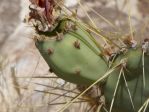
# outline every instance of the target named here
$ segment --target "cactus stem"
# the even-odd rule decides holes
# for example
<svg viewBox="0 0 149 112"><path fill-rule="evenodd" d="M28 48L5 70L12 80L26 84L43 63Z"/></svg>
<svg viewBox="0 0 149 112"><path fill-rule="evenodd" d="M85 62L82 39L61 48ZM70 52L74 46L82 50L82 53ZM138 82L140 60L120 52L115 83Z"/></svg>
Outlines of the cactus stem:
<svg viewBox="0 0 149 112"><path fill-rule="evenodd" d="M77 39L74 43L74 47L78 49L80 49L80 43Z"/></svg>
<svg viewBox="0 0 149 112"><path fill-rule="evenodd" d="M50 48L48 49L48 53L49 55L53 54L54 50Z"/></svg>

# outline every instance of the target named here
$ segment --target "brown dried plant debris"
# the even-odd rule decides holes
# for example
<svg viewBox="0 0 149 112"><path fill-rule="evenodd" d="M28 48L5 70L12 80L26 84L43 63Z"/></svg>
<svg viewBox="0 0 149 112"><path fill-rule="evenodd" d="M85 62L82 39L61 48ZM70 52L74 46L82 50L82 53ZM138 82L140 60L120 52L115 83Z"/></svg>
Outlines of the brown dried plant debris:
<svg viewBox="0 0 149 112"><path fill-rule="evenodd" d="M30 0L32 4L34 4L40 7L40 8L44 8L44 12L47 19L50 24L52 20L52 14L55 3L54 0Z"/></svg>

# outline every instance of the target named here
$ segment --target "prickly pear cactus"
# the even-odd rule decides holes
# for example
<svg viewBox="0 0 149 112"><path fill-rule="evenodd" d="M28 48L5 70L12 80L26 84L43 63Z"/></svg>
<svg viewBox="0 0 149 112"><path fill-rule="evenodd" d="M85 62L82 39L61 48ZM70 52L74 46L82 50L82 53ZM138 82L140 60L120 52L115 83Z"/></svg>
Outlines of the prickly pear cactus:
<svg viewBox="0 0 149 112"><path fill-rule="evenodd" d="M141 75L138 77L132 80L127 82L127 87L123 77L124 76L121 76L117 90L114 98L113 96L113 95L118 79L118 75L114 74L109 77L106 85L105 94L107 104L110 108L112 99L115 98L114 101L113 105L113 109L119 110L123 110L123 112L134 112L139 110L145 101L148 97L149 91L149 86L148 88L149 81L148 83L149 77L147 73L146 77L146 85L144 89L142 81L143 80Z"/></svg>
<svg viewBox="0 0 149 112"><path fill-rule="evenodd" d="M126 64L126 68L124 68L125 74L127 80L131 80L135 78L142 73L142 69L139 67L141 67L142 59L142 50L139 46L137 47L134 49L135 48L130 48L122 53L118 55L119 56L115 59L114 64L115 65L119 63L121 63L119 62L123 59L125 59L126 63L124 64Z"/></svg>
<svg viewBox="0 0 149 112"><path fill-rule="evenodd" d="M122 57L127 58L125 67L119 66L121 67L117 68L116 73L112 73L108 78L107 82L106 83L105 90L106 104L108 109L113 112L120 112L118 111L122 110L122 112L134 112L138 111L142 112L143 110L146 112L148 112L149 110L148 106L146 106L146 110L144 107L142 110L139 110L144 103L148 98L149 92L149 72L147 67L149 63L149 58L146 53L144 57L142 54L143 54L143 50L141 48L130 50L124 55L124 53ZM144 63L143 65L142 59L144 59ZM144 75L143 72L143 68L144 70ZM133 75L133 79L132 77Z"/></svg>
<svg viewBox="0 0 149 112"><path fill-rule="evenodd" d="M62 32L58 34L53 37L47 36L45 39L36 41L36 45L43 57L46 61L48 65L49 65L51 70L64 80L78 84L88 85L91 84L99 78L106 72L108 68L106 63L102 57L100 56L100 52L93 42L91 41L89 37L91 35L86 31L82 29L78 28L77 29L70 31L68 31L64 33Z"/></svg>
<svg viewBox="0 0 149 112"><path fill-rule="evenodd" d="M148 104L149 102L148 98L149 96L149 72L148 68L149 62L149 41L147 38L142 45L138 45L136 41L135 42L133 38L133 34L125 38L120 38L116 41L112 41L109 37L102 35L101 31L94 26L88 25L89 24L83 26L75 16L74 11L69 17L64 14L62 14L55 19L52 12L56 4L55 4L54 0L44 2L44 4L42 0L38 0L41 2L34 4L39 8L44 8L43 14L34 7L30 7L31 12L30 15L31 17L37 25L35 23L34 25L36 33L35 43L37 48L49 66L50 67L50 71L55 73L59 77L69 82L70 82L82 85L91 85L86 91L90 88L94 86L95 83L102 84L106 102L104 106L111 112L134 112L138 111L140 112L145 111L149 112ZM103 39L105 46L97 43L98 43L92 35L92 33L96 34ZM109 71L112 69L113 71L110 75ZM39 27L39 22L42 28ZM101 78L103 80L98 80Z"/></svg>

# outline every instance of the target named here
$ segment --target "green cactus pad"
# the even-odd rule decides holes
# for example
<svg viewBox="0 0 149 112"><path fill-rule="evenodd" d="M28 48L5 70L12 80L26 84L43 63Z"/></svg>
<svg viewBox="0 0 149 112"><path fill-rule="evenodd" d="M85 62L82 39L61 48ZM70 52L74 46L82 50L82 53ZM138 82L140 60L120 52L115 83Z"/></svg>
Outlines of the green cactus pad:
<svg viewBox="0 0 149 112"><path fill-rule="evenodd" d="M132 99L134 105L134 109L131 102L130 97L128 93L128 88L127 90L126 85L124 79L122 75L121 76L120 82L116 93L113 107L113 111L111 112L115 112L115 110L117 110L125 112L135 112L139 110L143 104L149 97L149 72L148 68L149 62L149 56L145 56L145 68L144 66L145 72L145 87L144 89L143 80L143 74L141 73L143 69L141 65L140 69L138 68L140 70L140 74L138 76L132 80L127 81L128 86ZM105 91L106 103L109 109L113 96L113 94L115 90L116 84L118 80L118 73L116 74L111 74L108 79L105 87ZM148 109L144 112L148 112L149 110L149 108L146 108ZM142 65L141 61L139 64Z"/></svg>
<svg viewBox="0 0 149 112"><path fill-rule="evenodd" d="M93 42L88 38L89 34L88 34L84 31L80 29L78 30L73 32L69 31L69 32L63 35L63 39L59 41L58 41L55 39L49 38L46 40L40 41L36 41L36 45L43 57L47 63L54 73L55 73L61 78L67 81L78 84L87 85L91 84L92 83L102 76L106 72L108 68L106 62L97 54L101 54L100 53L97 49L96 46L92 46L93 44Z"/></svg>
<svg viewBox="0 0 149 112"><path fill-rule="evenodd" d="M124 54L120 54L116 60L115 60L114 64L117 65L122 59L126 59L126 67L124 69L125 75L127 80L131 80L137 77L138 77L138 75L142 72L140 66L141 68L142 56L142 49L138 47L138 48L135 49L131 48L125 53Z"/></svg>

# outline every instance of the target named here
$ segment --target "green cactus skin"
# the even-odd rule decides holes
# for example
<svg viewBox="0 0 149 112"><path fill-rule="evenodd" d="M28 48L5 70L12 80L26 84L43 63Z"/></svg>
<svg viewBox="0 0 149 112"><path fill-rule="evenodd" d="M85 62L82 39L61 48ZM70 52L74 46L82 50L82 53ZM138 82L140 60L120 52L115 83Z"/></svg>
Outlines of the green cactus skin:
<svg viewBox="0 0 149 112"><path fill-rule="evenodd" d="M55 73L61 78L69 82L76 83L76 84L89 85L91 84L103 75L107 71L108 67L106 63L103 59L103 58L99 56L100 52L99 52L94 44L89 38L89 33L80 29L76 30L78 31L69 31L65 34L63 35L63 39L59 41L56 40L49 37L47 40L40 41L36 41L36 45L43 57L54 73Z"/></svg>
<svg viewBox="0 0 149 112"><path fill-rule="evenodd" d="M129 97L128 91L125 84L124 79L125 78L121 77L120 81L115 98L113 109L113 112L115 112L115 110L117 110L125 112L135 112L139 110L139 109L143 104L149 97L149 72L148 68L149 62L149 56L145 56L145 87L144 89L143 82L143 74L139 72L140 73L137 77L132 80L127 81L128 86L129 90L130 91L134 106L135 110L133 108L130 99L130 95ZM106 102L107 106L110 106L113 96L113 95L116 85L118 78L118 73L113 73L108 79L105 88L105 92ZM141 66L139 70L142 72L142 66ZM149 110L149 108L147 108L146 112L148 112ZM140 61L139 65L143 65L142 64ZM135 70L134 73L136 73ZM135 67L134 65L133 67Z"/></svg>
<svg viewBox="0 0 149 112"><path fill-rule="evenodd" d="M122 59L126 59L126 68L124 69L125 73L126 80L131 80L137 77L138 77L139 74L142 73L141 64L140 64L142 61L142 50L138 45L138 47L134 49L132 48L129 49L126 53L122 54L120 54L116 60L115 59L114 65L117 65Z"/></svg>

